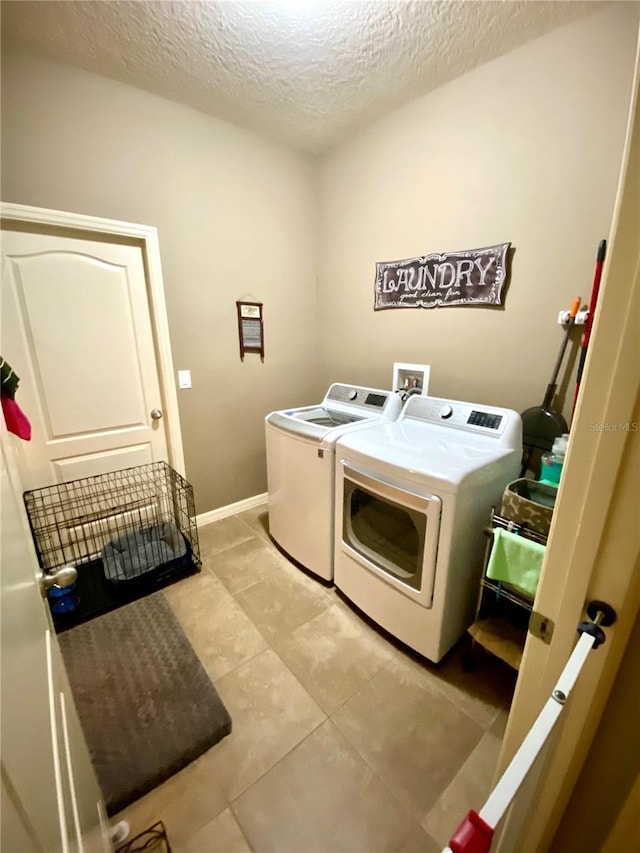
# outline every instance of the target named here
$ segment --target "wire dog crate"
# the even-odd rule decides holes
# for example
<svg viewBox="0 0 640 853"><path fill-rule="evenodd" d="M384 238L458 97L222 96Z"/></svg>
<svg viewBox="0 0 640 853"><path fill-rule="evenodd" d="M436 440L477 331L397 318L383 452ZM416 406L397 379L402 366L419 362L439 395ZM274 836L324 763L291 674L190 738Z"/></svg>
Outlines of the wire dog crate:
<svg viewBox="0 0 640 853"><path fill-rule="evenodd" d="M192 486L164 461L67 482L25 492L24 500L40 565L44 572L52 572L64 566L75 566L78 579L70 588L51 587L48 596L56 630L64 630L145 595L179 578L199 571L201 566Z"/></svg>

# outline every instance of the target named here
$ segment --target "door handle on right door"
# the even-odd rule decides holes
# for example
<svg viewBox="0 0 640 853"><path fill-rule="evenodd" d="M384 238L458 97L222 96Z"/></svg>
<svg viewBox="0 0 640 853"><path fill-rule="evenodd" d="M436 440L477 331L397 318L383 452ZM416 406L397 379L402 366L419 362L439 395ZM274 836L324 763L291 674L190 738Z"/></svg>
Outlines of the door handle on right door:
<svg viewBox="0 0 640 853"><path fill-rule="evenodd" d="M155 408L153 410L152 408L150 415L153 420L158 420L162 418L163 414L162 410Z"/></svg>

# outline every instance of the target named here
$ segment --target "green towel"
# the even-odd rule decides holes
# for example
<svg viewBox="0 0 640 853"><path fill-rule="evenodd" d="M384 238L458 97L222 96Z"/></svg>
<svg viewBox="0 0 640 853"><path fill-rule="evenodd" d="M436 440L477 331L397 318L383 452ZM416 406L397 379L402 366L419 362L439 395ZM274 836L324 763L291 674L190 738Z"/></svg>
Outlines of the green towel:
<svg viewBox="0 0 640 853"><path fill-rule="evenodd" d="M500 528L494 528L493 532L494 540L488 564L486 573L489 578L511 584L519 591L533 598L536 591L546 546Z"/></svg>

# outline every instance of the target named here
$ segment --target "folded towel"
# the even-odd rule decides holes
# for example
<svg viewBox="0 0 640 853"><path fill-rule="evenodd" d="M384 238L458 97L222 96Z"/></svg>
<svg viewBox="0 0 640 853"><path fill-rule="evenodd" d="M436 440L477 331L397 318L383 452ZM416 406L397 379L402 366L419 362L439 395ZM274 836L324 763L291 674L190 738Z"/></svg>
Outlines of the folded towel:
<svg viewBox="0 0 640 853"><path fill-rule="evenodd" d="M486 572L487 576L492 579L509 583L519 591L533 598L536 591L546 546L500 528L494 528L493 532L494 540Z"/></svg>

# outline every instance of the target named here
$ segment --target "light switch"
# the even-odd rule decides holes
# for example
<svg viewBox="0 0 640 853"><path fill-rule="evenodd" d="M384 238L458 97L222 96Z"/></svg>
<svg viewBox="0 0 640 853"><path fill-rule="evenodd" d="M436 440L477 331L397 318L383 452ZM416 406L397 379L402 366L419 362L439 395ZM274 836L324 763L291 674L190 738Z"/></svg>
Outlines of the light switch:
<svg viewBox="0 0 640 853"><path fill-rule="evenodd" d="M188 389L192 387L191 376L190 370L178 370L178 384L180 389Z"/></svg>

